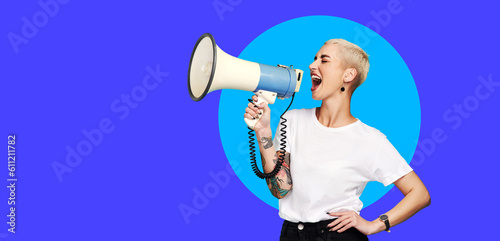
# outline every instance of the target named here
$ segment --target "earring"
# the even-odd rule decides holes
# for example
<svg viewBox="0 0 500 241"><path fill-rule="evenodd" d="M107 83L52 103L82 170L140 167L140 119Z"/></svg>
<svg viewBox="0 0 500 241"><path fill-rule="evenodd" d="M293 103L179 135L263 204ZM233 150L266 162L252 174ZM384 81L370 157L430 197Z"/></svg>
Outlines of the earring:
<svg viewBox="0 0 500 241"><path fill-rule="evenodd" d="M344 82L342 83L341 92L344 92L345 90L344 86ZM344 78L347 78L347 75L344 75Z"/></svg>

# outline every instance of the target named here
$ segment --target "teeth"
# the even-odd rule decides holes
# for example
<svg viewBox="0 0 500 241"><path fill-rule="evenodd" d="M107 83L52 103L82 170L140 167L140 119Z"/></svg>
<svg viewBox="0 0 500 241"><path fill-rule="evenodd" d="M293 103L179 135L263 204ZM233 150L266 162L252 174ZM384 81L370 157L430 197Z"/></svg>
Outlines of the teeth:
<svg viewBox="0 0 500 241"><path fill-rule="evenodd" d="M322 79L318 76L314 75L312 75L312 79L316 79L320 80Z"/></svg>

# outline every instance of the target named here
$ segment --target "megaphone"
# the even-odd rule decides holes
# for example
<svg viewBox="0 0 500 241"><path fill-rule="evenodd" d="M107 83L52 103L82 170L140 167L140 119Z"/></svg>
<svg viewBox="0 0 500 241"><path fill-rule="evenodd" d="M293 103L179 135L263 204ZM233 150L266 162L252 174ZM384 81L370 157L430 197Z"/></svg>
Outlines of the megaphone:
<svg viewBox="0 0 500 241"><path fill-rule="evenodd" d="M255 93L258 97L258 104L265 102L269 104L274 104L276 97L282 99L291 97L293 93L299 91L303 73L304 71L283 65L274 66L258 63L248 61L231 56L220 49L216 44L212 34L206 33L201 36L196 43L191 56L188 73L188 87L191 98L195 101L199 101L204 98L206 94L219 89L233 89L251 91ZM260 118L252 119L245 118L246 124L252 129Z"/></svg>

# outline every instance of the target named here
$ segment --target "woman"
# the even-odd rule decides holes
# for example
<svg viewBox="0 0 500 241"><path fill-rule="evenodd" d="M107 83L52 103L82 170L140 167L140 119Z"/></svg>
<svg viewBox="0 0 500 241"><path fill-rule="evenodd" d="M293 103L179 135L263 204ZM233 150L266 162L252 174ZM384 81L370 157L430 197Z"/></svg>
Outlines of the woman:
<svg viewBox="0 0 500 241"><path fill-rule="evenodd" d="M269 188L274 196L280 199L279 214L284 220L280 240L368 240L367 236L389 229L402 222L430 204L430 195L421 180L382 133L374 128L368 126L353 116L350 111L351 97L356 88L364 82L368 73L369 63L367 54L358 46L342 39L334 39L326 42L316 55L313 63L309 66L312 80L312 95L313 99L322 101L320 108L293 110L287 112L284 117L288 120L286 130L287 144L285 153L277 152L279 148L279 128L273 142L270 124L270 110L267 104L255 105L251 102L246 109L245 118L254 118L260 115L260 121L254 126L261 153L264 172L268 173L273 170L279 155L284 155L284 163L276 177L266 179ZM368 181L378 181L387 186L393 182L405 196L396 206L373 221L368 221L359 215L363 205L359 198ZM257 98L253 96L255 103Z"/></svg>

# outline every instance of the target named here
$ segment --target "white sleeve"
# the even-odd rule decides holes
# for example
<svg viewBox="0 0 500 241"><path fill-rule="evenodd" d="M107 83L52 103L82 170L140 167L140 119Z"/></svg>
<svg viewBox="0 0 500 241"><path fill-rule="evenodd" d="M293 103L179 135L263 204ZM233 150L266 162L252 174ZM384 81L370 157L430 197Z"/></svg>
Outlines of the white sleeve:
<svg viewBox="0 0 500 241"><path fill-rule="evenodd" d="M286 139L284 139L286 143L284 144L286 145L285 150L286 152L290 153L290 135L291 137L290 128L291 122L289 113L291 112L289 110L283 117L288 120L285 122L285 133ZM281 139L283 138L281 135L281 130L284 126L282 125L281 124L282 120L280 117L278 126L274 136L273 143L274 146L276 151L282 150L281 149Z"/></svg>
<svg viewBox="0 0 500 241"><path fill-rule="evenodd" d="M381 146L374 162L372 172L373 175L372 180L380 182L387 186L391 184L400 178L407 174L413 170L385 136L382 141Z"/></svg>

